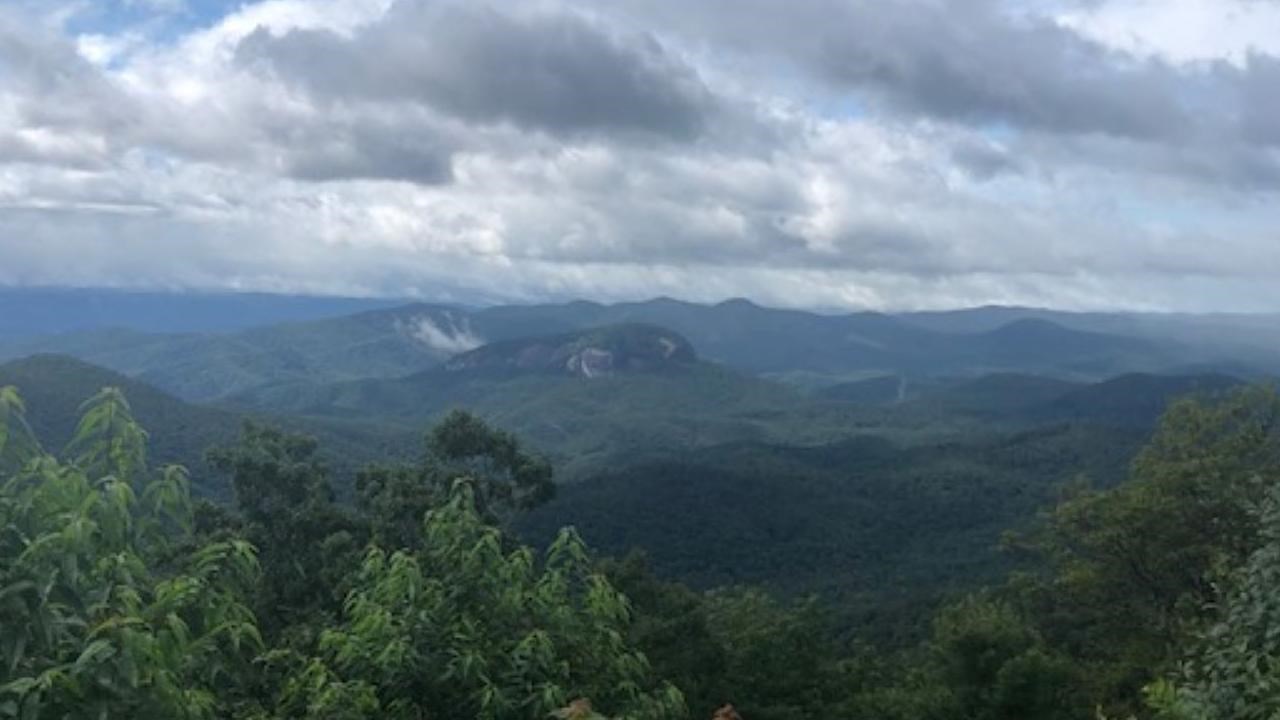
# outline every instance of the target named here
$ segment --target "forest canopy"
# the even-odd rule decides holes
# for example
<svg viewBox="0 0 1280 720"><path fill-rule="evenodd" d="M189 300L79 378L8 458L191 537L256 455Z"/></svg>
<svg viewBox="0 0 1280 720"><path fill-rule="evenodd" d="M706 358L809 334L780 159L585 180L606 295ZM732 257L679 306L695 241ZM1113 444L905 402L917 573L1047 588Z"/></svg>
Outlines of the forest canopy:
<svg viewBox="0 0 1280 720"><path fill-rule="evenodd" d="M354 503L339 503L313 439L250 423L237 442L209 451L211 467L229 476L236 498L228 507L193 498L185 468L150 465L146 437L123 394L108 387L87 401L72 441L59 452L46 449L32 431L19 393L3 387L0 403L0 718L55 718L626 718L1072 718L1141 716L1187 719L1268 717L1280 710L1280 648L1271 631L1280 558L1279 397L1263 387L1241 390L1215 401L1181 401L1172 407L1124 482L1110 490L1075 489L1005 545L1023 561L1006 581L948 603L934 614L923 642L895 647L868 644L821 598L784 598L747 586L700 592L656 577L643 557L596 558L573 529L564 529L543 552L520 544L507 530L511 517L546 500L554 488L550 465L509 434L460 412L428 432L418 461L381 463L362 471Z"/></svg>

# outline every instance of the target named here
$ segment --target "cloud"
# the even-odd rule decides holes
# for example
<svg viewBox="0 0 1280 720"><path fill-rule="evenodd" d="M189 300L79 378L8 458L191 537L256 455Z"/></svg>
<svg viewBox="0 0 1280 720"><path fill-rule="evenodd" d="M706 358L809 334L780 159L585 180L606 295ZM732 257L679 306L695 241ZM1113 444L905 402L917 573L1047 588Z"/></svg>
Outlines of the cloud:
<svg viewBox="0 0 1280 720"><path fill-rule="evenodd" d="M294 30L279 36L261 28L240 42L236 57L246 66L267 70L327 101L341 103L357 100L420 103L471 121L486 123L506 122L553 133L616 132L684 139L695 137L703 127L705 114L711 111L712 98L695 71L668 53L652 35L624 35L596 26L579 15L565 12L507 15L482 5L422 0L399 0L383 18L345 37L328 30Z"/></svg>
<svg viewBox="0 0 1280 720"><path fill-rule="evenodd" d="M281 148L280 165L285 174L297 179L315 181L351 179L374 179L401 180L426 184L448 183L452 178L452 150L446 137L427 122L418 122L404 117L380 121L365 117L342 120L328 119L322 122L283 129L276 136Z"/></svg>
<svg viewBox="0 0 1280 720"><path fill-rule="evenodd" d="M396 331L424 345L433 351L443 354L452 355L472 350L484 344L484 340L472 331L469 320L463 316L460 321L446 310L437 320L428 315L419 316L407 321L396 320Z"/></svg>
<svg viewBox="0 0 1280 720"><path fill-rule="evenodd" d="M0 162L45 162L75 166L91 166L102 162L116 138L132 133L138 109L131 98L80 56L72 43L46 26L23 14L0 10L0 136Z"/></svg>
<svg viewBox="0 0 1280 720"><path fill-rule="evenodd" d="M1140 34L1146 24L1160 24L1166 4L1120 0L1083 4L1097 14L1119 5L1129 9L1123 28L1089 32L1091 15L1079 12L1042 14L1027 10L1035 5L991 0L797 0L783 4L762 0L735 2L733 13L719 13L706 4L620 1L634 17L690 41L729 49L740 57L766 57L820 83L827 93L847 96L864 112L962 125L1015 138L1022 134L1087 139L1099 137L1146 143L1171 152L1187 147L1234 152L1248 148L1268 153L1280 146L1280 123L1275 122L1278 92L1277 56L1248 43L1221 57L1203 56L1195 59L1137 50L1126 43L1109 43L1123 30ZM1176 0L1175 6L1197 5L1200 12L1185 15L1188 23L1208 12L1219 18L1251 15L1248 0L1222 0L1207 10L1202 0ZM1239 167L1243 181L1258 180L1258 168ZM1197 26L1176 28L1188 37L1197 37ZM1273 157L1255 159L1277 170Z"/></svg>
<svg viewBox="0 0 1280 720"><path fill-rule="evenodd" d="M1262 50L1188 60L1126 47L1062 14L1099 11L1071 0L1030 5L998 1L740 0L728 14L707 3L553 0L530 4L411 0L265 0L203 22L181 11L160 25L95 25L83 18L0 8L0 153L0 284L138 285L404 296L469 303L585 298L616 300L666 294L704 301L742 295L775 305L892 308L1004 302L1086 307L1280 307L1280 295L1266 281L1280 271L1280 151L1277 141L1280 60ZM470 331L439 322L407 331L441 348L466 346Z"/></svg>

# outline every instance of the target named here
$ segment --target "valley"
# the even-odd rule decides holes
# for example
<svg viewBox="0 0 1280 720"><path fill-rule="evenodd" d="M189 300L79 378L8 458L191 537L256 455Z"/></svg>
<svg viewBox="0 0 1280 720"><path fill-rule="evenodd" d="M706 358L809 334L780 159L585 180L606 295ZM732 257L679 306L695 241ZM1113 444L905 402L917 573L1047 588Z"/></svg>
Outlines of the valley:
<svg viewBox="0 0 1280 720"><path fill-rule="evenodd" d="M99 390L118 387L146 436L149 464L186 466L200 508L196 522L270 538L262 556L298 555L271 573L305 572L317 584L309 601L288 585L274 589L286 603L325 604L324 563L353 563L360 533L413 545L425 510L441 503L441 449L482 458L457 469L497 483L477 508L507 507L492 517L510 542L557 548L569 526L604 558L602 566L639 605L638 641L698 704L718 702L705 669L686 668L659 618L693 612L702 624L735 607L798 625L766 643L791 642L820 627L829 640L803 640L830 660L863 647L909 665L917 647L934 647L946 614L989 593L1037 604L1053 563L1055 520L1089 498L1121 497L1140 482L1176 424L1165 411L1245 402L1240 392L1280 367L1254 347L1233 355L1224 345L1188 346L1188 334L1117 333L1137 321L1002 309L958 311L952 326L941 316L827 315L761 308L741 300L708 306L662 300L608 306L588 303L462 309L414 304L238 329L156 332L142 320L42 336L0 336L0 384L25 402L24 426L51 450L83 444L85 398L113 402ZM1122 681L1110 679L1090 692L1126 708ZM554 485L528 487L528 508L508 501L519 477ZM281 529L249 524L271 502ZM879 703L866 679L848 703ZM778 687L779 697L795 703L795 689ZM1051 610L1035 609L1036 622L1050 623ZM321 541L323 558L303 546Z"/></svg>
<svg viewBox="0 0 1280 720"><path fill-rule="evenodd" d="M100 386L122 386L152 436L155 460L188 465L200 494L226 501L231 491L204 463L204 449L232 441L243 417L318 437L341 497L352 497L357 469L378 458L414 458L424 430L452 409L466 409L523 439L551 460L561 487L558 498L518 522L520 534L543 543L563 525L576 525L601 551L618 556L643 548L663 575L705 588L741 583L852 598L849 623L901 596L900 625L949 594L980 586L1011 567L998 548L1002 532L1030 522L1063 485L1081 478L1098 487L1115 486L1168 403L1181 396L1218 394L1245 381L1224 373L1162 374L1194 357L1226 364L1207 349L1185 349L1182 339L1069 328L1070 317L1009 309L958 312L952 328L940 316L824 315L762 308L742 300L707 306L664 300L608 306L590 303L473 309L412 305L219 333L162 334L117 327L0 341L6 355L40 352L0 366L0 385L13 385L30 398L36 429L60 442L70 436L78 402ZM1118 327L1122 322L1090 316L1079 325ZM1008 322L988 328L982 313Z"/></svg>

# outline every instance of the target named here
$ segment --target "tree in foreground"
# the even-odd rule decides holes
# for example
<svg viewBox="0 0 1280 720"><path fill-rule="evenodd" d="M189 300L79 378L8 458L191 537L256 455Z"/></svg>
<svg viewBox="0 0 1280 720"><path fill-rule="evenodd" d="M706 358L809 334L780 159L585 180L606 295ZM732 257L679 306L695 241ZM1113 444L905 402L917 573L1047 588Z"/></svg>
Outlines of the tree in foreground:
<svg viewBox="0 0 1280 720"><path fill-rule="evenodd" d="M295 666L279 701L279 717L420 718L543 718L583 697L620 718L683 718L685 705L677 689L655 681L644 656L628 646L629 602L596 571L579 537L565 530L540 562L528 548L505 549L500 532L483 518L470 480L460 479L447 502L427 515L421 552L369 550L337 626L323 634L318 658L281 657L276 660Z"/></svg>
<svg viewBox="0 0 1280 720"><path fill-rule="evenodd" d="M1172 404L1151 440L1134 461L1130 480L1111 490L1081 490L1067 498L1045 517L1037 532L1015 543L1030 550L1036 572L1014 580L1011 590L1049 644L1081 667L1089 687L1083 694L1113 715L1124 716L1140 708L1143 687L1172 670L1205 623L1212 620L1217 583L1225 571L1239 567L1260 542L1258 507L1280 473L1280 395L1270 388L1247 388L1213 400L1185 399Z"/></svg>
<svg viewBox="0 0 1280 720"><path fill-rule="evenodd" d="M1223 584L1220 599L1215 605L1217 619L1202 633L1174 680L1158 682L1148 689L1149 702L1168 720L1265 720L1280 716L1280 552L1280 484L1273 489L1259 512L1262 543Z"/></svg>
<svg viewBox="0 0 1280 720"><path fill-rule="evenodd" d="M227 718L226 702L261 647L255 621L243 600L259 574L254 554L247 542L229 541L186 550L180 547L189 527L191 505L187 475L181 467L147 468L145 434L134 422L128 404L118 391L106 389L85 404L80 424L62 462L43 451L28 429L16 391L0 388L0 448L14 468L0 474L0 718Z"/></svg>
<svg viewBox="0 0 1280 720"><path fill-rule="evenodd" d="M240 518L211 511L213 530L195 536L187 472L180 467L148 468L145 432L135 423L123 395L108 388L85 404L81 423L62 461L45 452L31 432L17 391L3 387L0 397L0 718L31 720L78 718L289 720L461 718L596 720L606 716L656 720L686 716L680 692L655 678L644 656L629 644L630 603L599 574L577 534L565 530L541 560L527 547L512 546L495 525L493 507L519 504L549 478L545 466L519 452L511 437L455 418L435 451L456 470L452 491L427 488L434 502L409 546L369 547L353 561L332 553L334 538L345 534L341 548L370 537L371 518L350 515L336 506L310 440L251 425L239 445L211 456L236 482ZM251 603L297 602L275 619L286 627L264 643ZM330 614L314 597L334 592L332 585L349 589ZM268 545L265 578L255 549L241 534Z"/></svg>

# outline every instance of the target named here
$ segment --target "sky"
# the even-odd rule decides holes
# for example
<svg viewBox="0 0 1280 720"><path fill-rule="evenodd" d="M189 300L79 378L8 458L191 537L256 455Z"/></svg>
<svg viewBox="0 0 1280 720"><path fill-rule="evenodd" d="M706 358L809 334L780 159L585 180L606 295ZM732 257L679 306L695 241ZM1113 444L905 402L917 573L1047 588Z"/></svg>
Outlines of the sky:
<svg viewBox="0 0 1280 720"><path fill-rule="evenodd" d="M901 310L999 304L1100 310L1277 311L1280 300L1280 0L262 0L0 0L0 285L200 289L401 297L471 303L672 297L704 302L744 296L763 304L807 308Z"/></svg>

